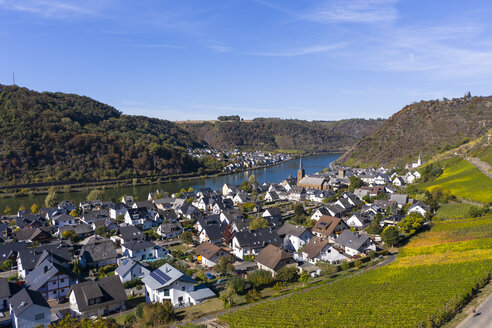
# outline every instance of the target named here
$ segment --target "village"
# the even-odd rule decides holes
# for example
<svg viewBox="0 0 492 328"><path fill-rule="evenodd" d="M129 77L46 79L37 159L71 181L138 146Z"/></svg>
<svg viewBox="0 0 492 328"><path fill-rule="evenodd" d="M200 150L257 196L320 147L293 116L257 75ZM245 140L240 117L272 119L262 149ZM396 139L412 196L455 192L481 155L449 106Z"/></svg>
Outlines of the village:
<svg viewBox="0 0 492 328"><path fill-rule="evenodd" d="M419 160L400 170L380 168L359 169L334 165L313 175L306 175L300 158L296 177L286 177L282 182L258 184L254 175L239 185L224 184L221 190L182 190L171 195L159 189L149 194L147 200L136 200L130 195L123 195L119 202L92 200L75 204L69 200L62 200L52 207L19 211L15 214L2 217L0 232L3 242L0 246L0 286L2 315L0 322L15 327L33 327L58 321L68 315L77 318L115 317L121 315L136 321L135 313L140 304L169 302L174 309L185 309L220 297L225 307L234 306L234 293L247 291L250 302L257 300L262 286L275 284L279 289L295 281L308 281L327 274L326 267L336 271L359 266L363 262L380 260L391 245L380 235L384 228L398 225L409 214L425 219L431 212L430 206L421 201L408 198L404 188L421 178L418 169L423 163Z"/></svg>

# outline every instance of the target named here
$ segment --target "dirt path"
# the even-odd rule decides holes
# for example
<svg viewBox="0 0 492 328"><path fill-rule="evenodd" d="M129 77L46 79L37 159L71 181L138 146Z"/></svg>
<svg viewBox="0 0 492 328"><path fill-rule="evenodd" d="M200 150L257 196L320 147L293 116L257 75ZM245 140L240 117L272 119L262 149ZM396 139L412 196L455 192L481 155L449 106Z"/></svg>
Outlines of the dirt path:
<svg viewBox="0 0 492 328"><path fill-rule="evenodd" d="M241 306L226 310L213 314L208 315L189 322L189 323L197 325L204 324L208 324L216 320L218 316L222 315L226 313L233 312L244 309L248 308L257 304L282 299L291 295L303 293L313 289L322 286L320 285L314 286L275 297L271 297L262 301L257 302ZM381 262L365 270L361 271L355 273L342 278L342 279L367 272L367 271L379 268L387 265L391 263L396 259L396 255L393 254ZM187 323L181 323L170 327L178 327Z"/></svg>
<svg viewBox="0 0 492 328"><path fill-rule="evenodd" d="M478 158L474 157L467 157L466 160L467 160L485 174L490 178L492 179L492 173L490 173L491 168L489 164L486 162L482 161Z"/></svg>

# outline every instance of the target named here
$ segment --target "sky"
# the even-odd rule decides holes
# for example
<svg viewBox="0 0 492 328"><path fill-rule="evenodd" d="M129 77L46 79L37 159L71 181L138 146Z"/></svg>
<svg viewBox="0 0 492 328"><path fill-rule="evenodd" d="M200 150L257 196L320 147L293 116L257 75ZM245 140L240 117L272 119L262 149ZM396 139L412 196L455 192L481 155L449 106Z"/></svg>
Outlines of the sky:
<svg viewBox="0 0 492 328"><path fill-rule="evenodd" d="M469 90L472 95L492 95L492 2L488 0L318 0L88 0L74 1L52 0L0 0L0 84L12 84L13 71L18 85L39 91L57 91L85 95L115 107L126 114L151 116L171 120L191 120L214 119L219 115L239 115L243 118L268 117L292 118L310 120L336 120L348 118L387 118L408 104L421 100L460 97Z"/></svg>

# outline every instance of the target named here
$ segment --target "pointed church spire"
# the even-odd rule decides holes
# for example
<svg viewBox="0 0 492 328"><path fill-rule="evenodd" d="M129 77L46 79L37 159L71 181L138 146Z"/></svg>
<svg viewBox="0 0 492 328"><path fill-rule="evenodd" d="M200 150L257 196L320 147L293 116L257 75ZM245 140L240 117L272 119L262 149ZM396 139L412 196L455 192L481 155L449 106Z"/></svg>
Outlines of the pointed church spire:
<svg viewBox="0 0 492 328"><path fill-rule="evenodd" d="M299 166L299 170L302 170L303 169L302 162L302 155L300 158Z"/></svg>

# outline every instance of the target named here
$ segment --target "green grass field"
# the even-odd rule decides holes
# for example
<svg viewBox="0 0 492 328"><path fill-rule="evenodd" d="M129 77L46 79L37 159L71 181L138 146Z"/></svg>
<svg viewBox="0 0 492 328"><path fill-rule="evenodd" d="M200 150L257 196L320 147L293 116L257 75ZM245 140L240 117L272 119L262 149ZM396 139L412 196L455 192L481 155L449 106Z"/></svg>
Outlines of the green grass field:
<svg viewBox="0 0 492 328"><path fill-rule="evenodd" d="M446 166L442 175L433 181L417 185L417 188L431 191L436 188L440 188L444 191L449 191L450 194L460 197L481 202L492 202L492 180L484 174L473 165L466 160L454 158L455 159L446 161L447 166Z"/></svg>
<svg viewBox="0 0 492 328"><path fill-rule="evenodd" d="M456 310L466 303L473 291L479 286L483 285L492 272L492 215L485 217L466 220L462 219L436 222L433 228L419 236L402 249L402 255L394 264L356 276L353 276L295 295L276 301L261 303L245 309L223 315L220 319L232 327L407 327L428 326L432 320L433 326L438 326L452 317Z"/></svg>

